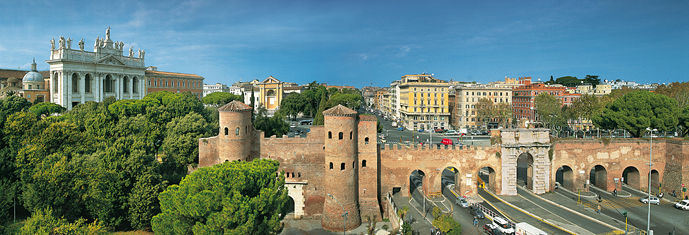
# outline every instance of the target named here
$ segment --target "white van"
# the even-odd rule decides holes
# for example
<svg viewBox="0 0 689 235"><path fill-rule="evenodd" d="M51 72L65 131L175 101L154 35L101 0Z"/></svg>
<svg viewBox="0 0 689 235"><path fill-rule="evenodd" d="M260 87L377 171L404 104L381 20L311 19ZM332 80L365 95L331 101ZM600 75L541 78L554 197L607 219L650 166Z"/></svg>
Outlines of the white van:
<svg viewBox="0 0 689 235"><path fill-rule="evenodd" d="M500 217L495 217L493 220L493 225L498 227L498 228L503 234L508 235L513 235L515 232L511 225L507 219Z"/></svg>
<svg viewBox="0 0 689 235"><path fill-rule="evenodd" d="M518 235L548 235L547 233L527 223L523 222L515 225L515 234Z"/></svg>

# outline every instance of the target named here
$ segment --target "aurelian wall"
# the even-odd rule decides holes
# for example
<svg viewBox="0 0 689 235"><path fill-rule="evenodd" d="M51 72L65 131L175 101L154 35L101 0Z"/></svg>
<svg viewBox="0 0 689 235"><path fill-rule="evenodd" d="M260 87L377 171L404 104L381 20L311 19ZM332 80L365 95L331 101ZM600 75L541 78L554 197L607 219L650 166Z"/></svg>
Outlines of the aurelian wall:
<svg viewBox="0 0 689 235"><path fill-rule="evenodd" d="M555 140L552 146L553 150L551 168L551 181L555 182L556 172L561 167L568 167L572 169L573 190L585 189L586 181L591 180L590 175L592 169L597 166L596 185L609 191L620 188L624 170L628 169L632 172L639 171L628 177L630 187L644 190L648 189L648 176L649 170L648 165L650 153L650 139L568 139L566 140ZM666 171L668 146L666 141L661 139L654 139L653 146L653 169L659 173L659 179L663 179ZM685 151L680 147L674 146L670 148L677 158ZM681 167L670 163L670 167L679 168ZM615 178L619 179L617 184Z"/></svg>
<svg viewBox="0 0 689 235"><path fill-rule="evenodd" d="M264 139L263 132L260 132L260 142L259 146L260 158L265 159L272 159L280 162L280 169L285 171L285 179L287 183L298 182L303 183L302 189L303 193L304 205L303 211L306 218L320 218L323 210L323 205L326 195L323 179L324 177L324 154L323 126L312 126L310 131L305 138L299 137L290 137L284 136L280 138L273 136Z"/></svg>
<svg viewBox="0 0 689 235"><path fill-rule="evenodd" d="M439 150L435 145L430 147L417 145L408 147L401 145L388 145L383 145L380 151L380 186L382 192L392 192L394 188L399 188L403 196L409 196L409 177L414 170L422 170L425 174L423 183L424 192L441 192L441 172L448 167L455 167L458 171L456 190L460 195L475 195L478 182L479 170L484 167L490 167L490 171L495 182L488 182L489 189L499 194L501 193L502 183L501 159L495 153L500 151L500 147L495 146L491 147L470 147L461 149L457 146L447 146L441 145Z"/></svg>
<svg viewBox="0 0 689 235"><path fill-rule="evenodd" d="M368 215L372 220L374 217L378 220L382 220L382 215L381 210L382 206L380 203L382 194L379 185L379 163L377 141L377 123L375 119L370 119L362 120L358 123L358 148L359 152L358 156L359 182L358 192L359 194L359 201L362 221L366 221Z"/></svg>
<svg viewBox="0 0 689 235"><path fill-rule="evenodd" d="M670 193L675 190L677 195L681 195L682 188L681 183L689 184L689 165L687 165L687 157L689 154L689 142L676 139L670 140L663 140L665 143L665 173L662 178L662 191ZM654 150L654 157L656 153ZM654 139L654 144L656 143Z"/></svg>

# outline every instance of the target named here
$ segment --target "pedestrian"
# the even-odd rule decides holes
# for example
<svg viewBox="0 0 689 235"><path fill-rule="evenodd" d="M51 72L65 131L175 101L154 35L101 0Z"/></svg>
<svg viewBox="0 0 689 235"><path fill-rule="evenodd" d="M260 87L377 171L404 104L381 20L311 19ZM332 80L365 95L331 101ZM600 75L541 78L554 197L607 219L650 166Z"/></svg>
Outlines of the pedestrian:
<svg viewBox="0 0 689 235"><path fill-rule="evenodd" d="M673 188L672 196L675 197L676 197L675 191Z"/></svg>
<svg viewBox="0 0 689 235"><path fill-rule="evenodd" d="M616 196L617 196L617 192L616 187L613 191L613 195Z"/></svg>
<svg viewBox="0 0 689 235"><path fill-rule="evenodd" d="M434 233L435 232L433 226L430 230L430 234L433 235Z"/></svg>
<svg viewBox="0 0 689 235"><path fill-rule="evenodd" d="M602 205L598 204L597 209L597 210L600 215L601 211L601 206Z"/></svg>
<svg viewBox="0 0 689 235"><path fill-rule="evenodd" d="M478 227L478 221L475 215L474 218L473 223L475 227Z"/></svg>

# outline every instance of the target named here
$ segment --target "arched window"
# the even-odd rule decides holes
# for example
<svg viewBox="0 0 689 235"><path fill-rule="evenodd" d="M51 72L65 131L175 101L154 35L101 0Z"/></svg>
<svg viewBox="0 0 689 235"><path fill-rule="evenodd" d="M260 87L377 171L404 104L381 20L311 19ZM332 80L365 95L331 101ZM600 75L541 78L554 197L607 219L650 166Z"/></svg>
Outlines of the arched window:
<svg viewBox="0 0 689 235"><path fill-rule="evenodd" d="M333 169L333 164L331 161L329 164L329 169Z"/></svg>
<svg viewBox="0 0 689 235"><path fill-rule="evenodd" d="M339 132L339 139L342 140L343 138L343 132Z"/></svg>
<svg viewBox="0 0 689 235"><path fill-rule="evenodd" d="M57 93L58 91L58 86L59 88L58 81L58 75L59 77L58 73L54 73L53 78L51 84L51 85L53 88L54 93Z"/></svg>
<svg viewBox="0 0 689 235"><path fill-rule="evenodd" d="M75 73L73 74L72 75L71 82L72 88L72 92L74 93L78 93L79 91L79 82L78 84L79 79L78 75Z"/></svg>
<svg viewBox="0 0 689 235"><path fill-rule="evenodd" d="M366 167L366 160L363 160L362 163L362 167Z"/></svg>
<svg viewBox="0 0 689 235"><path fill-rule="evenodd" d="M369 144L369 137L366 137L365 140L365 144Z"/></svg>
<svg viewBox="0 0 689 235"><path fill-rule="evenodd" d="M132 92L134 93L138 93L139 79L136 77L133 78L132 87Z"/></svg>
<svg viewBox="0 0 689 235"><path fill-rule="evenodd" d="M345 170L345 163L341 163L341 170Z"/></svg>
<svg viewBox="0 0 689 235"><path fill-rule="evenodd" d="M354 132L350 131L350 140L353 139L353 133Z"/></svg>
<svg viewBox="0 0 689 235"><path fill-rule="evenodd" d="M355 160L354 162L353 160L352 167L353 168L355 168L356 164Z"/></svg>
<svg viewBox="0 0 689 235"><path fill-rule="evenodd" d="M291 174L292 179L293 178L295 177L295 173L293 171Z"/></svg>
<svg viewBox="0 0 689 235"><path fill-rule="evenodd" d="M91 92L91 87L92 79L90 74L86 74L85 77L85 87L84 91L87 93L91 93L92 91Z"/></svg>
<svg viewBox="0 0 689 235"><path fill-rule="evenodd" d="M128 93L129 91L129 79L128 77L124 77L123 80L123 91L124 93Z"/></svg>
<svg viewBox="0 0 689 235"><path fill-rule="evenodd" d="M328 134L328 139L332 139L332 132L329 131Z"/></svg>
<svg viewBox="0 0 689 235"><path fill-rule="evenodd" d="M225 135L228 135L229 131L229 130L226 126L224 130L225 131Z"/></svg>
<svg viewBox="0 0 689 235"><path fill-rule="evenodd" d="M110 93L113 92L113 83L114 83L113 79L111 75L107 75L104 84L104 92Z"/></svg>
<svg viewBox="0 0 689 235"><path fill-rule="evenodd" d="M235 134L238 135L240 134L240 128L238 127L236 127Z"/></svg>
<svg viewBox="0 0 689 235"><path fill-rule="evenodd" d="M299 171L298 173L298 178L302 177L301 176L301 173Z"/></svg>

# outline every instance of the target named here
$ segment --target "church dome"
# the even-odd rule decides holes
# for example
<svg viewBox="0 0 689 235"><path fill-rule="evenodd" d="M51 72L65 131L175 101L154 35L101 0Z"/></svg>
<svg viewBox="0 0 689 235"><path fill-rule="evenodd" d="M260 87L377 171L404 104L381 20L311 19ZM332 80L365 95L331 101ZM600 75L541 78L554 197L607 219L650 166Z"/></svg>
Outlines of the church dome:
<svg viewBox="0 0 689 235"><path fill-rule="evenodd" d="M32 70L23 76L22 82L44 82L44 77L37 71L36 67L35 58L32 64Z"/></svg>

